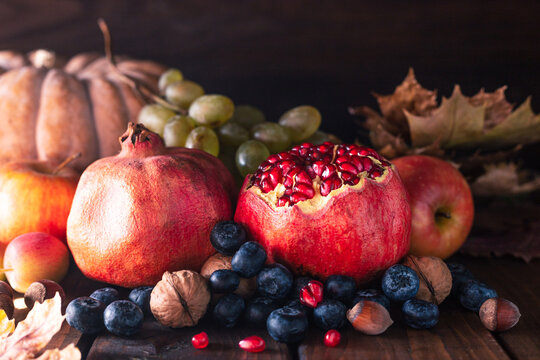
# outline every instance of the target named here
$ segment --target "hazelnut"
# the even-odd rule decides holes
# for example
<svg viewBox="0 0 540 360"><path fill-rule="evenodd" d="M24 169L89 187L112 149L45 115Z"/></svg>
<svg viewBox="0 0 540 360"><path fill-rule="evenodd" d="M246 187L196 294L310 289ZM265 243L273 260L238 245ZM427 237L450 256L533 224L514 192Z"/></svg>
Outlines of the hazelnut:
<svg viewBox="0 0 540 360"><path fill-rule="evenodd" d="M24 301L28 309L32 309L36 301L39 303L43 303L44 300L53 298L58 291L63 302L65 299L65 293L62 287L57 283L51 280L41 280L31 284L28 288L24 295Z"/></svg>
<svg viewBox="0 0 540 360"><path fill-rule="evenodd" d="M214 271L223 269L228 270L232 270L231 261L232 257L223 255L219 253L217 253L207 259L203 266L201 270L201 275L208 280ZM256 290L257 286L256 281L256 276L248 279L244 278L241 278L238 288L233 292L245 299L251 298L254 294Z"/></svg>
<svg viewBox="0 0 540 360"><path fill-rule="evenodd" d="M162 324L166 326L177 328L196 325L206 312L210 299L210 292L205 278L198 273L188 270L182 270L172 273L166 271L163 275L162 280L157 283L151 294L150 305L152 313L157 320Z"/></svg>
<svg viewBox="0 0 540 360"><path fill-rule="evenodd" d="M518 307L514 303L502 298L492 298L485 301L480 308L479 313L480 318L484 326L491 331L505 331L515 326L518 322L521 315Z"/></svg>
<svg viewBox="0 0 540 360"><path fill-rule="evenodd" d="M403 264L413 269L418 275L420 282L419 290L415 298L434 303L438 305L442 303L450 293L452 288L452 275L445 262L441 259L437 257L417 257L412 255L408 255Z"/></svg>
<svg viewBox="0 0 540 360"><path fill-rule="evenodd" d="M356 330L368 335L378 335L386 331L393 323L393 322L387 309L380 304L372 301L364 300L360 300L354 307L347 311L347 318L352 325Z"/></svg>

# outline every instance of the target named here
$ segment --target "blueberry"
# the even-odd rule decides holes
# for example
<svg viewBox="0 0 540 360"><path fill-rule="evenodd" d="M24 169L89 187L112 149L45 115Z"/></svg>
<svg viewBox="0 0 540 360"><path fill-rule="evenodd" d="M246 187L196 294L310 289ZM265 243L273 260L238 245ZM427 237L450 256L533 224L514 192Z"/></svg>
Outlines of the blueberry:
<svg viewBox="0 0 540 360"><path fill-rule="evenodd" d="M210 238L211 243L218 252L224 255L231 256L235 254L235 253L246 240L246 233L243 226L233 221L222 221L217 223L211 231Z"/></svg>
<svg viewBox="0 0 540 360"><path fill-rule="evenodd" d="M455 297L459 297L460 287L468 280L473 280L474 278L473 274L463 265L459 263L455 263L449 262L451 263L447 263L447 267L448 267L451 273L452 277L452 285L451 294Z"/></svg>
<svg viewBox="0 0 540 360"><path fill-rule="evenodd" d="M239 296L235 294L227 294L221 297L215 306L213 312L213 317L221 324L227 327L234 327L237 323L240 318L245 307L245 303L243 299Z"/></svg>
<svg viewBox="0 0 540 360"><path fill-rule="evenodd" d="M265 328L267 319L270 313L280 307L275 301L269 298L263 297L259 297L251 300L247 305L244 313L244 317L245 323L249 326L257 328Z"/></svg>
<svg viewBox="0 0 540 360"><path fill-rule="evenodd" d="M382 289L385 295L392 301L404 301L415 297L419 288L419 279L415 271L408 267L400 264L397 264L387 269L382 278Z"/></svg>
<svg viewBox="0 0 540 360"><path fill-rule="evenodd" d="M88 297L79 297L79 298L72 300L68 305L66 309L66 319L69 325L74 328L85 334L94 334L100 332L103 328L103 313L105 309L105 305L98 300Z"/></svg>
<svg viewBox="0 0 540 360"><path fill-rule="evenodd" d="M145 315L151 315L150 303L150 299L153 288L152 286L143 286L134 289L131 291L128 297L132 302L139 306Z"/></svg>
<svg viewBox="0 0 540 360"><path fill-rule="evenodd" d="M289 307L295 308L299 310L304 312L308 318L309 319L313 313L313 308L311 308L302 304L299 299L296 299L291 301L284 306Z"/></svg>
<svg viewBox="0 0 540 360"><path fill-rule="evenodd" d="M315 280L311 278L306 276L302 276L294 279L292 289L290 295L290 299L299 299L301 289L306 286L309 282L310 281Z"/></svg>
<svg viewBox="0 0 540 360"><path fill-rule="evenodd" d="M308 329L308 320L306 314L300 310L292 307L283 307L272 312L268 317L266 324L267 330L270 336L276 341L286 343L298 343L304 339Z"/></svg>
<svg viewBox="0 0 540 360"><path fill-rule="evenodd" d="M405 323L409 326L416 329L426 329L431 328L437 324L439 317L439 311L437 305L422 300L414 299L409 300L405 301L402 307L402 311Z"/></svg>
<svg viewBox="0 0 540 360"><path fill-rule="evenodd" d="M267 255L265 251L258 243L252 242L245 242L234 255L231 261L232 270L237 271L241 277L250 278L256 275L263 267L266 261Z"/></svg>
<svg viewBox="0 0 540 360"><path fill-rule="evenodd" d="M324 300L317 305L313 312L313 318L315 325L324 330L337 329L341 328L345 324L346 318L346 313L347 309L345 305L341 302L337 300L330 299Z"/></svg>
<svg viewBox="0 0 540 360"><path fill-rule="evenodd" d="M277 263L264 267L257 276L257 285L258 291L261 295L275 300L284 299L289 295L293 284L293 277L289 270L283 265Z"/></svg>
<svg viewBox="0 0 540 360"><path fill-rule="evenodd" d="M350 304L353 299L356 289L356 284L353 278L348 276L340 275L330 275L327 279L324 285L324 296L333 299L338 300L346 304Z"/></svg>
<svg viewBox="0 0 540 360"><path fill-rule="evenodd" d="M466 308L475 312L478 312L481 306L485 300L498 297L497 292L486 285L476 280L466 280L460 288L460 294L459 299L461 304Z"/></svg>
<svg viewBox="0 0 540 360"><path fill-rule="evenodd" d="M221 269L213 272L209 279L209 287L213 293L227 293L234 292L238 287L240 282L240 278L238 274L231 270Z"/></svg>
<svg viewBox="0 0 540 360"><path fill-rule="evenodd" d="M95 291L90 295L90 297L100 301L101 302L106 306L107 306L112 302L116 300L119 300L119 293L116 289L112 288L108 287L110 288L102 288Z"/></svg>
<svg viewBox="0 0 540 360"><path fill-rule="evenodd" d="M366 300L376 302L383 306L390 311L390 301L388 297L381 291L376 289L364 289L356 292L355 297L352 304L356 304L362 300Z"/></svg>
<svg viewBox="0 0 540 360"><path fill-rule="evenodd" d="M105 326L109 332L119 336L131 336L139 331L143 323L144 315L141 309L134 303L128 300L116 300L109 304L105 309L103 317Z"/></svg>

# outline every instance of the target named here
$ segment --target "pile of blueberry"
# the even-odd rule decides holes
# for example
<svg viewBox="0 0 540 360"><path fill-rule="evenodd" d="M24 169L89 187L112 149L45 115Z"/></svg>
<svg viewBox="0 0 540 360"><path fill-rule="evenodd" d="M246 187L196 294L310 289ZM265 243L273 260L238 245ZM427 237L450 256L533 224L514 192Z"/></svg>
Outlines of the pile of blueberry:
<svg viewBox="0 0 540 360"><path fill-rule="evenodd" d="M142 325L143 321L145 315L151 315L150 306L150 297L153 287L149 286L134 288L129 295L129 300L120 300L119 292L113 288L104 288L96 290L88 297L80 297L73 300L69 303L66 309L66 319L69 325L74 328L85 334L95 334L100 332L105 328L113 334L121 336L131 336L138 332Z"/></svg>

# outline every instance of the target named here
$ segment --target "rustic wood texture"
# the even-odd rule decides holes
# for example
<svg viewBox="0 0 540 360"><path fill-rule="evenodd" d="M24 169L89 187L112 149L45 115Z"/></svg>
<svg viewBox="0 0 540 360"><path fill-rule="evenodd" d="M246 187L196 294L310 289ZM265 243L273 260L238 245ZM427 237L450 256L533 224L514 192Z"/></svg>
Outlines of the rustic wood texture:
<svg viewBox="0 0 540 360"><path fill-rule="evenodd" d="M498 1L482 2L460 0L445 2L424 1L408 2L384 1L322 1L296 0L225 2L217 0L199 1L89 0L85 1L55 0L5 0L0 5L0 48L27 51L37 48L48 48L68 57L80 51L103 51L103 41L95 20L104 16L112 30L115 52L142 58L148 58L181 68L187 77L201 83L207 91L228 94L238 103L250 103L260 106L273 121L285 110L299 104L308 103L317 106L323 114L323 129L335 132L350 142L356 135L356 128L346 109L350 105L376 105L370 91L389 93L404 78L410 65L414 67L419 81L429 89L437 88L442 95L449 96L455 83L461 84L464 93L470 95L484 86L489 91L506 84L511 101L519 103L532 93L534 109L540 112L540 47L539 1Z"/></svg>

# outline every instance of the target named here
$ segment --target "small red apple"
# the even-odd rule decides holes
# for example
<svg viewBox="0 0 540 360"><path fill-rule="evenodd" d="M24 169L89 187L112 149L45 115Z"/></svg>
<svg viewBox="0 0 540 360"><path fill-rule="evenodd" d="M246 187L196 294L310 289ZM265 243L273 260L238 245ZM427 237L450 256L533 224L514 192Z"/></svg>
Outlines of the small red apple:
<svg viewBox="0 0 540 360"><path fill-rule="evenodd" d="M465 241L470 231L474 216L474 208L472 195L468 183L459 171L449 163L437 158L419 155L400 157L391 161L396 167L409 194L412 214L411 243L410 253L417 256L436 256L445 259L458 250Z"/></svg>
<svg viewBox="0 0 540 360"><path fill-rule="evenodd" d="M78 183L79 175L76 171L66 166L56 166L52 162L40 161L21 161L0 164L0 255L9 242L17 236L29 232L44 232L57 237L65 242L67 218L69 214L74 194Z"/></svg>
<svg viewBox="0 0 540 360"><path fill-rule="evenodd" d="M6 276L13 289L23 294L33 282L45 279L52 280L58 282L64 278L69 268L69 252L66 245L56 237L45 233L36 232L21 235L12 240L7 246L4 257L3 265L6 270Z"/></svg>

